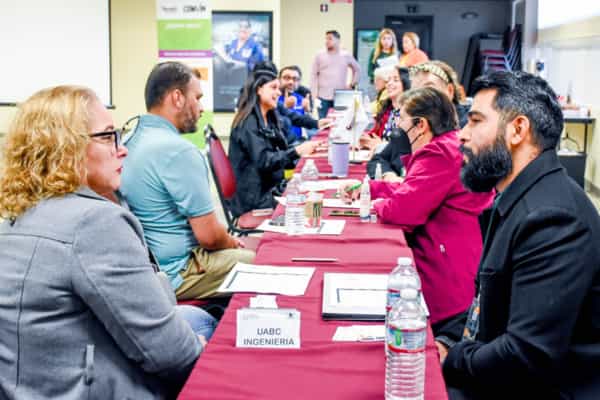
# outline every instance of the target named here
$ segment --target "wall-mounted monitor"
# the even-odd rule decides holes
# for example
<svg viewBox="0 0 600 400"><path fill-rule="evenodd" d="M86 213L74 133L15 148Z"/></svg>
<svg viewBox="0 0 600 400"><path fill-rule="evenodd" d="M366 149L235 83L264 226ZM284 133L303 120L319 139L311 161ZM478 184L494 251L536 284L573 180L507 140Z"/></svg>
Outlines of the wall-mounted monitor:
<svg viewBox="0 0 600 400"><path fill-rule="evenodd" d="M75 84L89 87L94 90L105 105L112 105L111 85L110 32L110 0L28 0L26 1L8 1L1 7L0 18L0 47L2 61L0 69L0 105L12 105L25 100L34 93L44 88L64 84Z"/></svg>

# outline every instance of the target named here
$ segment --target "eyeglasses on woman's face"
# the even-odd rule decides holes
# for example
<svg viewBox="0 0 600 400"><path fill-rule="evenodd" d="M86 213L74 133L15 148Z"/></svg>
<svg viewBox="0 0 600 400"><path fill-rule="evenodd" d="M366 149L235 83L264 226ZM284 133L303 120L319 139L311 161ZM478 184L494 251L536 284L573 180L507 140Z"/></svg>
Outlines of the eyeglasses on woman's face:
<svg viewBox="0 0 600 400"><path fill-rule="evenodd" d="M122 132L121 128L120 129L112 130L100 132L92 133L89 136L95 141L102 144L114 145L116 151L118 151L119 145L121 144Z"/></svg>

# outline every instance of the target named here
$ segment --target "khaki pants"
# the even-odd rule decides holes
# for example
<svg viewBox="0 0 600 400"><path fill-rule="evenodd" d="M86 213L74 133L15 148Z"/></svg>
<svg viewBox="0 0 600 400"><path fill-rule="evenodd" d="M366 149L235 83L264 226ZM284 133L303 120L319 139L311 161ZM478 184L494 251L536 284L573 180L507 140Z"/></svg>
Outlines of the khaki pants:
<svg viewBox="0 0 600 400"><path fill-rule="evenodd" d="M176 290L176 296L178 300L200 299L210 297L214 295L228 273L237 262L250 263L254 260L255 254L252 250L242 249L227 249L214 251L210 251L200 248L196 248L192 250L191 257L185 270L179 271L184 281Z"/></svg>

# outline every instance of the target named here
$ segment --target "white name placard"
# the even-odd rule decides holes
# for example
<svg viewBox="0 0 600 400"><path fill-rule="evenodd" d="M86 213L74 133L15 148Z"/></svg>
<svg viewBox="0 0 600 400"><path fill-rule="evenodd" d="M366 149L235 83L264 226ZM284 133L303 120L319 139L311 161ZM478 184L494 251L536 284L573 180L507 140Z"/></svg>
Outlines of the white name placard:
<svg viewBox="0 0 600 400"><path fill-rule="evenodd" d="M300 349L300 312L294 309L262 309L242 308L237 310L237 326L236 347L294 349Z"/></svg>

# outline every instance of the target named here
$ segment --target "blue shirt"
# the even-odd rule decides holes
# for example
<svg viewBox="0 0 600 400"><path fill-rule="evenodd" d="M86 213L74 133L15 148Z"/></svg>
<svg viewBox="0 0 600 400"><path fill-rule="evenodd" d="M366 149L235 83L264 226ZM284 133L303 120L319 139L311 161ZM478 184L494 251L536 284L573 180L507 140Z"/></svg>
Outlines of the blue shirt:
<svg viewBox="0 0 600 400"><path fill-rule="evenodd" d="M148 245L160 264L160 268L168 275L175 290L182 283L181 270L186 268L192 249L199 246L188 221L189 217L202 216L214 211L211 196L207 165L204 157L197 147L181 137L177 129L168 121L161 117L151 114L142 116L134 133L126 142L128 153L123 166L121 191L131 210L141 222Z"/></svg>
<svg viewBox="0 0 600 400"><path fill-rule="evenodd" d="M234 60L246 62L249 72L253 70L255 65L260 62L264 61L264 57L262 47L255 39L254 36L250 36L241 48L237 51L238 39L234 39L231 43L225 46L226 53Z"/></svg>
<svg viewBox="0 0 600 400"><path fill-rule="evenodd" d="M290 93L290 96L294 96L296 99L296 105L291 109L295 112L301 115L305 115L305 111L302 105L302 100L303 102L304 97L294 91L293 93ZM302 137L302 131L301 127L296 126L292 124L291 129L292 131L298 139ZM282 95L278 98L278 103L284 104L284 96Z"/></svg>

